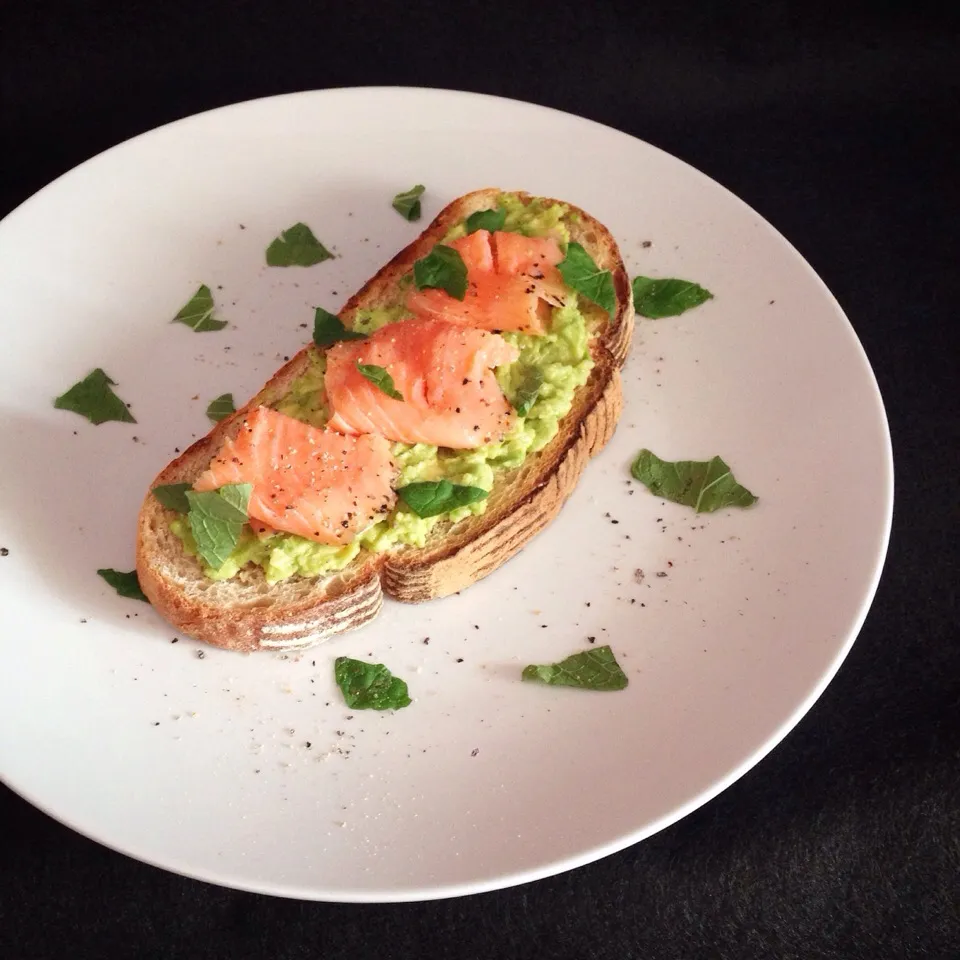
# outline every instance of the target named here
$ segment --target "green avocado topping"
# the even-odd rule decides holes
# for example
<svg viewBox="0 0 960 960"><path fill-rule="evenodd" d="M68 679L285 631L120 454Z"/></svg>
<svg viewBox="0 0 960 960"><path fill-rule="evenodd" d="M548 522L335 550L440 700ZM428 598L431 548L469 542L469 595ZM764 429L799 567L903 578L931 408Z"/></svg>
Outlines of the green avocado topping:
<svg viewBox="0 0 960 960"><path fill-rule="evenodd" d="M443 480L453 488L474 488L485 494L492 489L497 473L518 468L528 455L543 449L557 433L561 419L570 411L576 390L585 384L594 365L588 345L596 307L582 308L575 293L569 294L564 305L553 309L547 333L537 336L511 331L501 335L520 351L516 362L496 369L498 382L517 413L512 430L497 442L471 450L452 450L427 444L394 443L393 454L399 470L396 489L427 483L431 486L414 489L444 492ZM486 511L487 499L478 494L443 496L444 512L421 516L402 495L393 510L345 546L321 544L292 534L276 532L259 537L245 524L233 549L220 565L204 564L205 574L215 580L229 579L248 563L260 565L271 584L293 576L315 577L345 568L363 548L376 553L402 545L422 548L437 522L454 524ZM276 410L321 428L328 417L323 398L325 359L322 350L311 350L309 367L293 383ZM506 193L498 199L498 209L505 211L505 227L532 235L551 235L566 244L565 206L534 200L528 205ZM351 330L366 335L388 324L402 321L408 314L403 305L356 311L351 323ZM173 517L170 528L182 541L187 552L196 556L199 552L186 517Z"/></svg>

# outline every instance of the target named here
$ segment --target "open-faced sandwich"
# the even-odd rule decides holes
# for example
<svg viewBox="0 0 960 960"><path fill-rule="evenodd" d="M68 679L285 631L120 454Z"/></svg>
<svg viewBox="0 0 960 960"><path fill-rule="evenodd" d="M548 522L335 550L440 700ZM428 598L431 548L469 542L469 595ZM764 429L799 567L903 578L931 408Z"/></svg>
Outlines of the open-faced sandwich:
<svg viewBox="0 0 960 960"><path fill-rule="evenodd" d="M286 363L251 401L218 424L159 474L143 502L138 525L137 572L143 591L159 612L186 635L237 650L301 648L358 626L378 615L384 594L413 603L450 595L496 570L557 515L588 461L610 439L622 406L619 370L631 340L633 313L629 281L615 241L602 225L583 211L563 202L487 188L451 202L418 238L389 262L334 316L318 308L314 341Z"/></svg>

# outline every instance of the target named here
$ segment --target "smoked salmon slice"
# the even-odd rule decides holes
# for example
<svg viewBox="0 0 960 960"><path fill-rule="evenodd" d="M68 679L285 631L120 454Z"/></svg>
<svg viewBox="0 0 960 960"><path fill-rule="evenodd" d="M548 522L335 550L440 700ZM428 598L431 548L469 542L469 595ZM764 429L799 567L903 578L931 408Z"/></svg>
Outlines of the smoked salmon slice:
<svg viewBox="0 0 960 960"><path fill-rule="evenodd" d="M546 237L528 237L510 232L478 230L449 244L459 252L467 269L467 291L462 302L441 289L410 290L406 307L415 314L492 331L512 330L541 335L546 331L551 307L564 303L565 290L562 278L556 266L564 257L555 239Z"/></svg>
<svg viewBox="0 0 960 960"><path fill-rule="evenodd" d="M397 474L388 439L378 435L348 436L332 430L316 428L261 405L245 417L235 438L228 438L207 469L193 485L197 491L213 490L226 484L247 483L254 485L247 509L255 530L265 533L264 526L322 543L343 545L352 541L356 535L392 509L397 497L392 486Z"/></svg>
<svg viewBox="0 0 960 960"><path fill-rule="evenodd" d="M494 333L430 318L412 318L383 326L366 340L342 342L331 347L326 354L325 388L331 415L328 427L349 434L376 434L399 442L428 444L457 449L471 449L500 439L514 423L514 415L492 370L517 359L519 350ZM358 364L385 368L402 400L391 398L359 371Z"/></svg>
<svg viewBox="0 0 960 960"><path fill-rule="evenodd" d="M532 279L545 282L545 286L557 287L563 292L563 280L556 265L564 258L557 241L551 237L528 237L517 233L498 231L493 236L491 242L493 248L497 272L504 275L524 275Z"/></svg>
<svg viewBox="0 0 960 960"><path fill-rule="evenodd" d="M458 251L469 270L480 273L490 273L495 271L495 254L491 240L492 236L488 230L478 230L473 233L452 241L449 245Z"/></svg>

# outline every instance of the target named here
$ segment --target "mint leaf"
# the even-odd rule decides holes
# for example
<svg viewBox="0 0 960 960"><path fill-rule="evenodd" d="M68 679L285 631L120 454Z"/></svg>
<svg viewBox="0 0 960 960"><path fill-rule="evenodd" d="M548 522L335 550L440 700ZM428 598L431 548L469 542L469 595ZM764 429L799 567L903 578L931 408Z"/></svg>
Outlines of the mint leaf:
<svg viewBox="0 0 960 960"><path fill-rule="evenodd" d="M137 423L126 405L110 388L116 384L101 368L97 368L80 381L54 400L54 407L76 413L86 418L95 425L110 421Z"/></svg>
<svg viewBox="0 0 960 960"><path fill-rule="evenodd" d="M325 310L321 307L315 307L315 315L313 341L319 348L326 348L339 341L365 339L365 334L345 328L338 316Z"/></svg>
<svg viewBox="0 0 960 960"><path fill-rule="evenodd" d="M426 188L422 185L416 185L407 191L399 193L393 198L392 205L395 210L408 221L415 221L420 219L421 213L421 203L420 198Z"/></svg>
<svg viewBox="0 0 960 960"><path fill-rule="evenodd" d="M399 678L393 676L385 665L370 663L346 657L338 657L335 661L335 680L342 692L347 706L352 709L373 709L377 710L398 709L408 706L412 702L408 694L407 684Z"/></svg>
<svg viewBox="0 0 960 960"><path fill-rule="evenodd" d="M232 393L225 393L214 399L208 406L206 412L207 417L213 422L217 422L236 412L232 395Z"/></svg>
<svg viewBox="0 0 960 960"><path fill-rule="evenodd" d="M162 506L182 514L188 514L190 507L189 501L186 496L186 492L192 489L192 485L188 483L176 483L172 484L161 485L151 490Z"/></svg>
<svg viewBox="0 0 960 960"><path fill-rule="evenodd" d="M488 491L478 487L454 484L445 479L438 481L425 481L411 483L395 491L417 516L424 518L435 516L484 499L488 497Z"/></svg>
<svg viewBox="0 0 960 960"><path fill-rule="evenodd" d="M285 267L294 266L308 267L333 258L332 254L320 243L306 224L299 222L286 230L282 231L280 236L271 242L266 251L266 261L269 266Z"/></svg>
<svg viewBox="0 0 960 960"><path fill-rule="evenodd" d="M385 368L372 364L362 364L357 361L356 366L361 375L376 386L386 395L396 400L404 401L403 396L396 389L392 378Z"/></svg>
<svg viewBox="0 0 960 960"><path fill-rule="evenodd" d="M252 490L251 483L224 485L216 490L200 492L191 490L184 492L190 507L188 517L191 530L195 539L199 555L209 567L218 568L227 560L238 542L243 526L248 521L247 506Z"/></svg>
<svg viewBox="0 0 960 960"><path fill-rule="evenodd" d="M654 279L637 275L632 282L635 311L645 317L653 319L676 316L713 298L712 293L694 282L675 278Z"/></svg>
<svg viewBox="0 0 960 960"><path fill-rule="evenodd" d="M171 322L180 322L190 327L196 332L208 332L220 330L227 326L227 322L214 318L214 301L209 287L205 284L200 286L198 290L177 314Z"/></svg>
<svg viewBox="0 0 960 960"><path fill-rule="evenodd" d="M728 465L717 455L708 461L663 461L649 450L645 449L640 451L631 467L631 475L644 485L655 495L679 504L694 507L697 513L710 512L730 506L748 507L759 499L736 481Z"/></svg>
<svg viewBox="0 0 960 960"><path fill-rule="evenodd" d="M140 587L136 571L120 572L110 568L96 570L98 575L102 577L110 586L114 588L119 596L149 602Z"/></svg>
<svg viewBox="0 0 960 960"><path fill-rule="evenodd" d="M499 208L477 211L467 217L465 225L467 234L471 234L478 230L483 229L492 233L503 230L506 220L506 210Z"/></svg>
<svg viewBox="0 0 960 960"><path fill-rule="evenodd" d="M624 689L628 684L628 679L618 664L610 647L606 645L572 655L558 663L547 665L529 665L523 669L522 680L541 682L552 685L563 685L598 691L614 691Z"/></svg>
<svg viewBox="0 0 960 960"><path fill-rule="evenodd" d="M245 519L248 515L248 503L252 490L252 485L247 483L225 485L214 491L219 494L225 503Z"/></svg>
<svg viewBox="0 0 960 960"><path fill-rule="evenodd" d="M538 396L544 380L542 371L536 367L527 367L523 373L523 377L510 402L519 416L527 416Z"/></svg>
<svg viewBox="0 0 960 960"><path fill-rule="evenodd" d="M581 244L572 241L568 246L566 256L557 266L566 284L604 309L612 315L616 306L616 298L612 275L609 270L601 270Z"/></svg>
<svg viewBox="0 0 960 960"><path fill-rule="evenodd" d="M456 249L442 244L437 244L428 255L414 262L414 279L417 289L435 288L444 290L459 301L464 299L467 287L467 269L461 256Z"/></svg>

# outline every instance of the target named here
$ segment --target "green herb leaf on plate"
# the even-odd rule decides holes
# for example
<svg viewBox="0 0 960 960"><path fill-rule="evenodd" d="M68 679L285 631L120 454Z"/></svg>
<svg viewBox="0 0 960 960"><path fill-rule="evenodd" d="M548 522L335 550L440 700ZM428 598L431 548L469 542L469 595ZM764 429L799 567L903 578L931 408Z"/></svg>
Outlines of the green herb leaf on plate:
<svg viewBox="0 0 960 960"><path fill-rule="evenodd" d="M392 378L384 367L372 364L362 364L358 361L356 365L359 372L370 382L376 386L386 395L396 400L404 401L404 397L396 389Z"/></svg>
<svg viewBox="0 0 960 960"><path fill-rule="evenodd" d="M191 490L184 492L190 507L188 517L191 530L195 539L199 555L208 566L219 569L227 559L239 540L243 526L248 520L247 506L252 490L251 483L224 485L216 490L200 492Z"/></svg>
<svg viewBox="0 0 960 960"><path fill-rule="evenodd" d="M422 185L416 185L407 191L399 193L393 198L392 205L395 210L408 221L415 221L420 219L421 213L421 203L420 199L426 188Z"/></svg>
<svg viewBox="0 0 960 960"><path fill-rule="evenodd" d="M523 680L540 682L552 685L569 686L598 691L614 691L624 689L628 684L628 679L617 662L610 646L606 645L587 650L570 656L558 663L547 665L530 665L524 668L522 675Z"/></svg>
<svg viewBox="0 0 960 960"><path fill-rule="evenodd" d="M503 230L506 220L506 209L499 208L477 211L467 217L465 224L467 234L483 229L492 233Z"/></svg>
<svg viewBox="0 0 960 960"><path fill-rule="evenodd" d="M713 298L712 293L694 282L675 278L654 279L637 275L633 280L632 285L635 311L646 318L654 319L677 316Z"/></svg>
<svg viewBox="0 0 960 960"><path fill-rule="evenodd" d="M214 301L209 287L205 284L200 286L198 290L177 314L171 322L180 322L190 327L196 332L210 332L220 330L227 326L227 321L214 318Z"/></svg>
<svg viewBox="0 0 960 960"><path fill-rule="evenodd" d="M679 461L673 462L662 460L650 451L645 449L640 451L631 467L632 476L647 487L655 495L682 505L694 507L697 513L712 512L729 506L748 507L757 501L757 497L736 481L728 465L718 455L707 461Z"/></svg>
<svg viewBox="0 0 960 960"><path fill-rule="evenodd" d="M335 680L342 692L347 706L352 709L372 709L376 710L399 709L407 706L412 702L408 692L407 684L398 677L394 677L385 665L377 663L370 663L346 657L338 657L335 661Z"/></svg>
<svg viewBox="0 0 960 960"><path fill-rule="evenodd" d="M237 411L234 404L232 393L225 393L214 399L208 406L206 412L207 417L214 422L218 422Z"/></svg>
<svg viewBox="0 0 960 960"><path fill-rule="evenodd" d="M54 400L54 407L76 413L86 418L95 425L110 421L137 423L125 403L110 389L117 384L101 369L97 368Z"/></svg>
<svg viewBox="0 0 960 960"><path fill-rule="evenodd" d="M543 374L539 368L530 366L525 369L520 383L511 399L511 403L518 415L523 416L527 415L538 397L544 381Z"/></svg>
<svg viewBox="0 0 960 960"><path fill-rule="evenodd" d="M173 510L178 513L185 514L189 513L190 505L185 493L193 488L190 483L176 483L157 486L151 491L163 507Z"/></svg>
<svg viewBox="0 0 960 960"><path fill-rule="evenodd" d="M397 494L417 516L424 518L436 516L487 498L489 492L479 487L454 484L446 479L438 481L423 481L411 483L397 489Z"/></svg>
<svg viewBox="0 0 960 960"><path fill-rule="evenodd" d="M296 266L308 267L333 258L333 254L324 247L306 224L300 222L281 232L280 236L271 242L266 251L266 261L269 266L283 267Z"/></svg>
<svg viewBox="0 0 960 960"><path fill-rule="evenodd" d="M140 587L136 571L122 572L109 568L97 570L98 575L102 577L110 586L114 588L119 596L149 602Z"/></svg>
<svg viewBox="0 0 960 960"><path fill-rule="evenodd" d="M464 300L467 287L467 268L459 252L455 248L437 243L429 254L414 263L414 280L418 290L430 288L442 289L458 300Z"/></svg>
<svg viewBox="0 0 960 960"><path fill-rule="evenodd" d="M616 298L612 274L609 270L601 270L583 246L575 241L568 245L566 256L557 266L566 284L573 289L598 305L612 315L616 306Z"/></svg>
<svg viewBox="0 0 960 960"><path fill-rule="evenodd" d="M319 348L326 348L337 342L350 340L365 339L366 335L360 332L347 329L340 320L338 316L320 307L316 307L314 324L313 341Z"/></svg>

